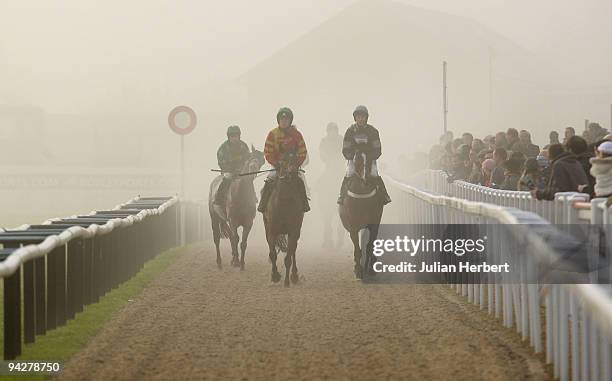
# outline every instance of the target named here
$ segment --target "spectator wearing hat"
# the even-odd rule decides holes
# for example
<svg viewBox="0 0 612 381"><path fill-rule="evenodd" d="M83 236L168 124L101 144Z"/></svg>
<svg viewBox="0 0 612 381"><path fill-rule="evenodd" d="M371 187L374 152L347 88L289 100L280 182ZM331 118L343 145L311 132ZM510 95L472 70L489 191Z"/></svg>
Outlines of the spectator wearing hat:
<svg viewBox="0 0 612 381"><path fill-rule="evenodd" d="M590 173L595 177L594 191L595 197L608 197L612 195L612 142L607 141L600 144L597 148L597 153L596 157L590 159L591 167Z"/></svg>

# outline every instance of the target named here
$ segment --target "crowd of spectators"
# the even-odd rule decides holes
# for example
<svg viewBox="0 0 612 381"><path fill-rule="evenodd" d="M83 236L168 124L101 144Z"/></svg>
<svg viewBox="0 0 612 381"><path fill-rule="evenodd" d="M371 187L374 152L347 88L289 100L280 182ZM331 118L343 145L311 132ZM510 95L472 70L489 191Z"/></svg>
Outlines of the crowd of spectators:
<svg viewBox="0 0 612 381"><path fill-rule="evenodd" d="M463 133L460 138L455 138L450 131L442 135L438 144L431 148L429 154L430 168L444 170L449 174L449 181L460 180L493 188L508 190L530 191L536 199L552 200L557 192L578 192L587 193L592 197L612 197L612 135L597 123L590 123L581 136L576 135L575 128L567 127L564 132L563 141L559 142L559 134L555 131L550 131L548 144L541 147L532 142L530 133L526 130L519 131L513 128L487 136L482 139L474 138L471 133Z"/></svg>

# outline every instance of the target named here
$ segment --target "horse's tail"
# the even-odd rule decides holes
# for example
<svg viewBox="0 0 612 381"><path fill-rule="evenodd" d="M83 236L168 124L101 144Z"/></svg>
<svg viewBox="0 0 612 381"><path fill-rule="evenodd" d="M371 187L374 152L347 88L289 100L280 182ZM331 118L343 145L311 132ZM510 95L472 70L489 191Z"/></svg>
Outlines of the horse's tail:
<svg viewBox="0 0 612 381"><path fill-rule="evenodd" d="M282 234L278 236L276 240L275 245L281 252L287 252L288 240L288 235L286 234Z"/></svg>

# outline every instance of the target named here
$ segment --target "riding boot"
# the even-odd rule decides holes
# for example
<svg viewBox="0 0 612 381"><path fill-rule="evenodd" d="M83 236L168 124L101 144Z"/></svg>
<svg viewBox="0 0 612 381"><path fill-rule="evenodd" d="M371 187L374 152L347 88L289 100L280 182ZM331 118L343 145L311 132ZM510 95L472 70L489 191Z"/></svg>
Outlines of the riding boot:
<svg viewBox="0 0 612 381"><path fill-rule="evenodd" d="M266 180L265 182L264 180L264 186L261 193L261 199L259 204L257 210L262 213L264 212L270 196L272 186L271 181Z"/></svg>
<svg viewBox="0 0 612 381"><path fill-rule="evenodd" d="M381 199L383 203L384 206L392 201L388 193L385 185L381 176L378 176L376 181L378 189L381 193Z"/></svg>
<svg viewBox="0 0 612 381"><path fill-rule="evenodd" d="M343 180L340 191L340 193L339 197L337 201L338 204L342 205L345 197L348 190L348 183L349 177L344 177Z"/></svg>
<svg viewBox="0 0 612 381"><path fill-rule="evenodd" d="M300 178L301 186L301 191L304 205L303 207L303 211L306 212L310 211L309 200L307 195L305 182L301 179Z"/></svg>

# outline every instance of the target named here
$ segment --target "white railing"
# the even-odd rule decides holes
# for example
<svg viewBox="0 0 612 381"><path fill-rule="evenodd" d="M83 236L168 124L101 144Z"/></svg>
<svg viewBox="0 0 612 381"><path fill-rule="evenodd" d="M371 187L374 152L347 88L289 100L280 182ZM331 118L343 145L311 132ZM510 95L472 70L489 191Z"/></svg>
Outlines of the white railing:
<svg viewBox="0 0 612 381"><path fill-rule="evenodd" d="M504 326L509 328L514 327L524 340L528 340L536 353L546 350L546 362L554 364L554 376L564 380L612 380L611 370L612 316L612 287L590 284L561 284L549 285L527 284L474 284L465 279L451 285L456 291L481 308L501 319ZM548 236L565 237L564 233L558 230L544 219L533 213L522 211L514 206L496 205L491 202L471 201L467 198L474 196L473 189L464 187L463 198L435 194L400 182L390 177L385 177L394 201L394 214L385 220L390 223L415 224L513 224L517 235L515 242L500 242L493 252L503 255L507 253L523 253L519 258L507 258L508 262L520 264L522 269L528 270L531 262L559 256L551 245L551 240L545 241L540 234L545 231ZM577 219L580 213L572 206L569 214L556 213L569 221L570 214ZM511 198L500 193L488 194L490 200L494 199ZM506 245L518 245L522 250L504 250ZM542 308L546 312L543 326L541 319ZM451 192L457 192L462 188L456 187ZM535 232L534 225L541 226ZM541 346L545 337L545 347Z"/></svg>
<svg viewBox="0 0 612 381"><path fill-rule="evenodd" d="M446 172L438 170L425 170L414 177L417 186L434 193L474 201L483 202L496 205L516 208L536 214L548 221L558 224L578 223L572 220L574 214L572 207L574 203L589 201L589 194L574 192L560 192L555 195L555 199L551 201L533 199L530 193L525 191L510 191L491 188L459 180L449 181L449 177Z"/></svg>
<svg viewBox="0 0 612 381"><path fill-rule="evenodd" d="M56 235L51 235L39 244L33 244L22 247L14 252L0 263L0 278L8 277L14 273L23 263L36 258L44 256L57 247L63 246L67 243L74 239L81 238L89 238L109 234L116 228L126 227L142 221L149 216L156 215L160 215L167 209L178 202L178 197L172 197L156 208L150 209L145 209L136 214L127 216L123 218L114 218L101 225L93 224L86 228L78 226L71 227ZM118 205L113 210L119 210L130 202L137 200L139 198L135 198L126 203ZM20 230L24 231L28 229L29 225L18 226L15 230ZM42 223L51 227L51 222L58 219L51 219ZM96 212L94 211L90 214L93 216Z"/></svg>

